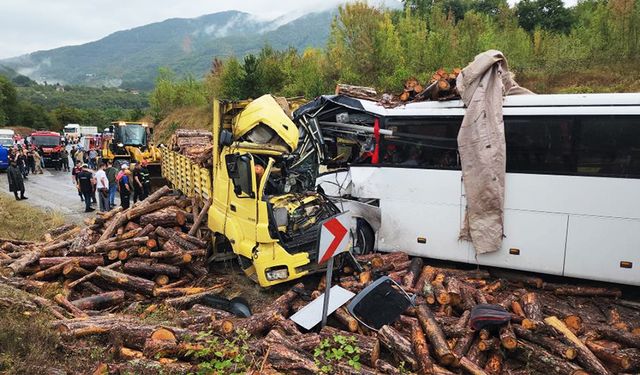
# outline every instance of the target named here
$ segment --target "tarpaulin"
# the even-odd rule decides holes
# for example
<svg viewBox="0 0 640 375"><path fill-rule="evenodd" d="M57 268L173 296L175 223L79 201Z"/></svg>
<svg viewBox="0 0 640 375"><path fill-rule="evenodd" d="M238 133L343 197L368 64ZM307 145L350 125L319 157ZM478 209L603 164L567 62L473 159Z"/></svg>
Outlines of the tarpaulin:
<svg viewBox="0 0 640 375"><path fill-rule="evenodd" d="M506 59L500 51L490 50L476 56L473 62L463 69L456 82L456 86L467 109L457 139L461 161L463 182L467 201L465 218L459 239L471 241L477 254L496 251L500 249L503 237L504 189L506 166L506 149L502 105L503 95L531 94L531 92L517 85L509 72Z"/></svg>

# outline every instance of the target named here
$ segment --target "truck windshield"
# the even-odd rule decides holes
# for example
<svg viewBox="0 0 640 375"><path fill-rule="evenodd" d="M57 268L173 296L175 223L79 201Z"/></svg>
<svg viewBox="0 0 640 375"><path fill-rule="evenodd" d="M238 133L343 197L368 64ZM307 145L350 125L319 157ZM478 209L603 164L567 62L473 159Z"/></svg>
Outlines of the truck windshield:
<svg viewBox="0 0 640 375"><path fill-rule="evenodd" d="M117 142L125 145L140 146L145 146L147 141L146 136L146 128L141 125L127 125L125 126L119 126L115 129Z"/></svg>
<svg viewBox="0 0 640 375"><path fill-rule="evenodd" d="M56 136L32 136L32 143L37 146L58 146L60 143L60 137Z"/></svg>

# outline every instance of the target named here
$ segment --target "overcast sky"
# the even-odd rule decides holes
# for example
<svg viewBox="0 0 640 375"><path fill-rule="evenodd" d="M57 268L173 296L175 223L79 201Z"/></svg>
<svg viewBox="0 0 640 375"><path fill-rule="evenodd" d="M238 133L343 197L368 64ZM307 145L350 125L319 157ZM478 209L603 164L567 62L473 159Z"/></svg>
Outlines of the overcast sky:
<svg viewBox="0 0 640 375"><path fill-rule="evenodd" d="M40 50L49 49L69 45L80 44L99 39L116 31L135 27L172 18L190 18L226 10L241 10L268 19L291 13L302 14L311 10L325 10L336 6L346 0L152 0L0 0L0 58L6 58ZM400 0L375 0L368 3L386 2L398 4ZM565 0L566 3L575 3L576 0Z"/></svg>

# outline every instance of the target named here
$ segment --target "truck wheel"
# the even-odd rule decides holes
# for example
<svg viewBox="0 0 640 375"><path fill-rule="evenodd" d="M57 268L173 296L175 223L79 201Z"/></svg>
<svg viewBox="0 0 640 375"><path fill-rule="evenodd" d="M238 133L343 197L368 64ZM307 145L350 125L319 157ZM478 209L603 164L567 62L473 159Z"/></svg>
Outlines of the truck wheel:
<svg viewBox="0 0 640 375"><path fill-rule="evenodd" d="M375 234L373 230L369 224L363 219L357 217L357 224L355 245L354 254L357 255L367 254L372 252L374 248L375 240Z"/></svg>

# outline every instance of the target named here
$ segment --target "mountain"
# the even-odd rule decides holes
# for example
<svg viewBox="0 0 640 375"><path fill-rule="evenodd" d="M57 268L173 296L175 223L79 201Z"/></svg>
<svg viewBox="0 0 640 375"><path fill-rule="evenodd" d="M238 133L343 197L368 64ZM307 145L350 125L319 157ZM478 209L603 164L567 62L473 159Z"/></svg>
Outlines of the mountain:
<svg viewBox="0 0 640 375"><path fill-rule="evenodd" d="M267 43L277 50L292 47L302 50L307 47L324 46L328 37L330 25L334 12L330 11L308 14L292 20L285 18L268 21L260 20L250 14L237 11L226 11L189 19L175 18L127 30L119 31L97 41L75 46L68 46L29 54L0 61L0 65L41 82L116 87L143 89L151 88L159 67L166 66L181 74L191 73L198 77L202 76L210 67L213 57L241 56L257 52Z"/></svg>

